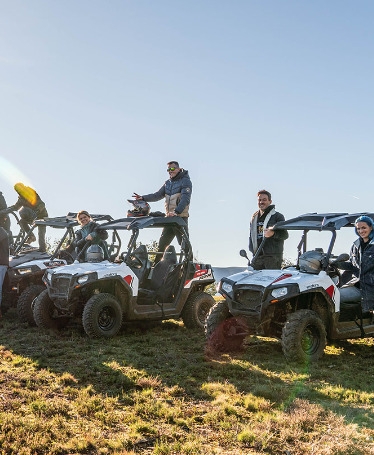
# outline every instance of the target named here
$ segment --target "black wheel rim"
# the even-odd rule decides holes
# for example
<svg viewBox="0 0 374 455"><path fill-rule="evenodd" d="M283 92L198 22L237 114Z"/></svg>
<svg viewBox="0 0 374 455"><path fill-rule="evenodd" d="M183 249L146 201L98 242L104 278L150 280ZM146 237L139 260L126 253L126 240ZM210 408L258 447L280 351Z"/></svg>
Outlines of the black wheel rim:
<svg viewBox="0 0 374 455"><path fill-rule="evenodd" d="M310 325L305 328L301 341L301 345L303 350L307 355L311 355L315 353L318 349L320 345L320 341L319 332L315 326L311 325Z"/></svg>
<svg viewBox="0 0 374 455"><path fill-rule="evenodd" d="M203 324L205 323L206 319L211 307L211 305L205 302L199 306L197 314L199 321Z"/></svg>
<svg viewBox="0 0 374 455"><path fill-rule="evenodd" d="M116 314L114 310L110 306L106 306L104 307L103 307L99 314L98 319L98 324L101 330L106 331L111 330L115 324L116 318Z"/></svg>

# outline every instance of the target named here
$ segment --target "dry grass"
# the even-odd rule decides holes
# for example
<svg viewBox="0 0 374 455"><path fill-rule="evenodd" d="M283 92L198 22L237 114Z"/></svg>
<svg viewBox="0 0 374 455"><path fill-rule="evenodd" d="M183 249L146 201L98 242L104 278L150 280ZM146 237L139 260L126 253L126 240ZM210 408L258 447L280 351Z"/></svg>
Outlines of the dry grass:
<svg viewBox="0 0 374 455"><path fill-rule="evenodd" d="M208 359L204 354L204 338L201 333L186 330L180 322L169 321L147 331L131 327L112 340L89 340L78 325L70 327L58 334L43 332L36 328L29 328L19 323L15 314L11 311L5 317L0 336L0 454L35 455L105 454L214 455L270 454L275 455L374 455L374 394L372 384L374 375L373 340L358 340L327 347L325 356L317 365L301 366L288 364L283 356L278 341L254 337L248 338L246 349L236 356L224 355Z"/></svg>

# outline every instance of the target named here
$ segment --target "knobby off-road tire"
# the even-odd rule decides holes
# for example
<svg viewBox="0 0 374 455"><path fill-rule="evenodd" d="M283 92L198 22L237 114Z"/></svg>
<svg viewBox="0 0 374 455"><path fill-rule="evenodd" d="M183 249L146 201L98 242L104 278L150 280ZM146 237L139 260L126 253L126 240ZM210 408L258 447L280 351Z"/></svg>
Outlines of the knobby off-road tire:
<svg viewBox="0 0 374 455"><path fill-rule="evenodd" d="M58 317L58 311L49 297L47 288L39 294L39 296L34 300L33 309L33 314L36 325L41 328L46 329L60 330L67 325L70 319L69 317Z"/></svg>
<svg viewBox="0 0 374 455"><path fill-rule="evenodd" d="M324 325L317 313L311 310L300 310L289 315L287 321L282 330L282 336L281 340L283 352L286 358L290 361L303 363L308 362L315 362L323 355L326 344L326 330Z"/></svg>
<svg viewBox="0 0 374 455"><path fill-rule="evenodd" d="M123 313L120 304L116 298L110 294L106 293L100 293L92 296L87 302L83 310L82 321L84 329L87 335L92 338L103 337L114 337L119 331L122 325Z"/></svg>
<svg viewBox="0 0 374 455"><path fill-rule="evenodd" d="M19 318L21 322L27 322L31 327L36 325L33 314L33 301L38 297L40 293L46 289L44 285L30 285L23 291L19 297L17 304L17 309Z"/></svg>
<svg viewBox="0 0 374 455"><path fill-rule="evenodd" d="M248 325L243 317L233 317L229 311L228 305L226 301L222 301L215 304L207 316L205 327L205 333L207 340L207 344L206 348L207 352L233 352L242 349L244 339L249 333Z"/></svg>
<svg viewBox="0 0 374 455"><path fill-rule="evenodd" d="M205 322L205 334L207 341L220 325L227 319L233 316L230 314L227 302L226 301L219 301L213 306L209 312Z"/></svg>
<svg viewBox="0 0 374 455"><path fill-rule="evenodd" d="M198 291L191 294L186 301L182 313L182 319L185 326L190 329L194 329L197 328L203 330L204 328L206 318L210 310L214 306L215 302L214 299L211 295L200 291Z"/></svg>

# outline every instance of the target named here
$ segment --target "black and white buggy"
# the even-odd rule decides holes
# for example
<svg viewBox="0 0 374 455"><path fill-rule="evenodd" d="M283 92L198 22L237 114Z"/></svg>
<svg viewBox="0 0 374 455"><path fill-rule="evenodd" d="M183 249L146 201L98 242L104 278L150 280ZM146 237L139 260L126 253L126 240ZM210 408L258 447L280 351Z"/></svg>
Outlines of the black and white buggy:
<svg viewBox="0 0 374 455"><path fill-rule="evenodd" d="M336 262L349 259L348 254L344 253L337 257L332 254L337 234L340 229L354 226L354 221L361 215L374 216L370 213L328 213L322 214L314 213L304 215L275 224L274 230L301 231L302 235L298 248L298 265L284 268L280 270L255 270L251 267L242 272L222 279L219 285L219 292L226 298L212 308L206 320L205 331L211 349L223 351L241 348L246 336L252 334L280 339L284 355L291 361L317 361L322 355L328 340L334 340L373 336L374 332L373 313L362 314L360 302L340 304L340 288L344 283L341 271L337 269ZM308 250L308 238L313 231L330 233L327 249L317 248L312 251ZM243 249L241 255L247 257Z"/></svg>
<svg viewBox="0 0 374 455"><path fill-rule="evenodd" d="M34 222L27 236L23 235L20 242L16 243L14 254L10 258L9 268L5 277L3 288L3 294L2 309L5 311L12 307L17 307L18 315L21 321L29 323L31 325L35 325L32 308L32 302L45 288L42 278L47 269L51 269L73 263L76 258L75 252L69 253L66 246L71 244L74 239L74 230L78 225L76 218L77 213L70 212L65 216L41 219ZM48 252L40 252L38 248L32 247L28 242L28 236L36 234L39 226L44 226L48 236L52 236L56 239L54 244L51 245ZM92 216L93 220L99 223L103 222L107 222L113 219L110 215L104 215L96 214ZM112 254L116 254L115 242L111 241Z"/></svg>
<svg viewBox="0 0 374 455"><path fill-rule="evenodd" d="M44 276L44 281L47 287L37 298L34 305L34 318L39 327L57 329L64 327L71 319L80 317L85 331L90 337L113 337L118 333L124 323L136 321L160 321L166 319L181 318L187 328L203 328L206 316L214 303L213 297L204 291L205 287L215 282L210 264L193 263L192 247L185 229L186 223L179 217L169 217L144 216L125 218L102 224L100 229L113 230L129 237L127 250L119 255L115 261L90 262L70 265L47 271ZM139 241L139 234L146 229L154 229L160 236L160 229L170 225L180 234L182 241L180 246L170 245L159 262L154 266L150 259L156 254Z"/></svg>

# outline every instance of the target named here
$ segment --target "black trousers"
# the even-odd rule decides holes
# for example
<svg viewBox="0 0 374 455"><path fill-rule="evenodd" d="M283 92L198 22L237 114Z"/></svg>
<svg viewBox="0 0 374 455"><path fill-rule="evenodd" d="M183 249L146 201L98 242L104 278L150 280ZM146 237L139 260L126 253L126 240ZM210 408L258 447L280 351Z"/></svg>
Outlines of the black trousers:
<svg viewBox="0 0 374 455"><path fill-rule="evenodd" d="M252 264L252 266L255 270L272 269L276 270L280 270L282 266L282 255L259 255Z"/></svg>
<svg viewBox="0 0 374 455"><path fill-rule="evenodd" d="M170 226L171 227L167 227L163 228L163 230L159 240L158 251L159 253L163 253L165 250L171 243L175 237L177 237L178 243L181 244L182 239L180 233L174 228ZM162 256L162 254L157 254L155 260L155 264L161 260ZM181 217L186 223L187 225L186 232L188 236L188 217Z"/></svg>

